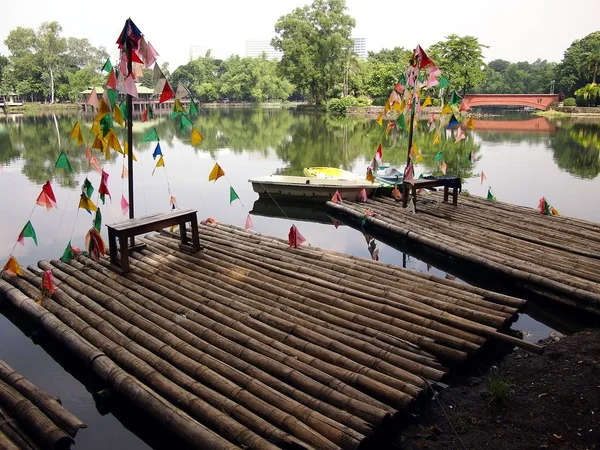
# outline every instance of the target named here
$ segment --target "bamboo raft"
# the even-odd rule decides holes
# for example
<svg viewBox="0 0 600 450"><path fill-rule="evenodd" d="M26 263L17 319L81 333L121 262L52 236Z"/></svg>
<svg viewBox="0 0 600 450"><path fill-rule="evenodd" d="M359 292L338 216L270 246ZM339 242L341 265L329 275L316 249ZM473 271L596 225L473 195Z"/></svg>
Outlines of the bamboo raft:
<svg viewBox="0 0 600 450"><path fill-rule="evenodd" d="M57 399L49 396L19 374L7 364L0 360L0 448L8 450L57 450L70 448L79 429L87 426L66 410Z"/></svg>
<svg viewBox="0 0 600 450"><path fill-rule="evenodd" d="M199 226L203 250L191 256L179 251L177 237L164 232L140 239L147 247L131 255L131 272L123 276L114 271L106 259L97 263L83 255L67 264L57 261L40 261L37 267L30 266L22 277L0 279L0 291L11 303L44 328L132 404L143 409L194 448L228 449L233 448L264 449L287 447L326 449L354 449L423 396L430 395L431 384L443 380L448 366L464 364L489 338L539 351L540 347L503 333L525 301L386 264L308 247L290 248L286 242L230 226L215 224ZM56 289L53 295L38 302L42 270L53 269Z"/></svg>
<svg viewBox="0 0 600 450"><path fill-rule="evenodd" d="M326 203L330 209L359 224L364 220L368 225L389 235L403 243L411 243L467 264L474 265L487 271L511 280L515 285L528 291L567 306L600 316L600 224L567 217L542 215L535 209L485 199L473 196L461 196L457 207L445 202L441 192L424 191L417 199L417 214L408 213L392 197L378 197L365 203L347 202L342 204ZM376 215L365 217L368 208Z"/></svg>

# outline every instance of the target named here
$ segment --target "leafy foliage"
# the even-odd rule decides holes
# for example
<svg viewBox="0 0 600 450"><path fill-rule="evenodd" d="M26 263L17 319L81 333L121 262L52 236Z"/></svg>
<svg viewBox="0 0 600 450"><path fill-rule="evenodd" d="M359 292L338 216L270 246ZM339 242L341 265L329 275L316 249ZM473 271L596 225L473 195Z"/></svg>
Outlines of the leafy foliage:
<svg viewBox="0 0 600 450"><path fill-rule="evenodd" d="M577 106L592 106L596 105L600 103L600 86L594 83L590 83L579 89L575 91L576 99Z"/></svg>
<svg viewBox="0 0 600 450"><path fill-rule="evenodd" d="M475 92L480 93L498 94L509 93L521 94L530 93L549 93L551 82L555 76L554 71L557 64L538 59L534 63L524 62L511 63L504 60L495 60L490 62L485 70L486 80L475 88Z"/></svg>
<svg viewBox="0 0 600 450"><path fill-rule="evenodd" d="M584 86L590 82L594 83L600 71L600 31L596 31L581 39L575 40L571 45L564 53L563 59L556 69L557 90L565 94L571 94L576 90Z"/></svg>
<svg viewBox="0 0 600 450"><path fill-rule="evenodd" d="M575 98L571 97L564 99L563 105L568 107L572 107L576 106L576 102Z"/></svg>
<svg viewBox="0 0 600 450"><path fill-rule="evenodd" d="M271 44L284 53L279 68L300 90L308 92L317 105L328 99L335 86L342 83L344 76L344 69L352 52L353 44L350 36L355 23L354 19L346 13L345 0L314 0L311 5L295 9L278 20L275 26L276 37L272 39Z"/></svg>
<svg viewBox="0 0 600 450"><path fill-rule="evenodd" d="M368 99L364 98L365 97L358 98L351 96L347 96L342 98L333 98L329 100L326 105L327 111L332 113L343 114L347 112L350 107L361 106L367 106L369 103Z"/></svg>

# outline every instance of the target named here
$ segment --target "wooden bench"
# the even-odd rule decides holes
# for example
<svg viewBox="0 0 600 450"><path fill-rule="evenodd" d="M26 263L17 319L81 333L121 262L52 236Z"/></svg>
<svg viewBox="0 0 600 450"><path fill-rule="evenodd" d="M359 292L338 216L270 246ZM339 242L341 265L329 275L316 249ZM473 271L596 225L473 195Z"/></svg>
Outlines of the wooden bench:
<svg viewBox="0 0 600 450"><path fill-rule="evenodd" d="M113 265L119 268L125 273L130 270L128 257L130 252L145 245L129 247L129 240L131 237L133 245L135 236L153 231L158 231L171 226L179 225L181 239L180 248L184 251L191 253L196 252L200 250L197 216L197 211L192 209L179 209L166 213L162 213L128 220L114 224L107 225L108 231L110 260ZM187 235L186 222L190 222L192 237L191 246ZM117 237L119 241L120 258L117 257Z"/></svg>
<svg viewBox="0 0 600 450"><path fill-rule="evenodd" d="M444 196L443 198L444 202L448 202L449 192L449 188L448 184L445 180L420 178L421 179L415 179L413 183L406 181L403 182L403 207L406 208L407 206L409 196L408 194L411 190L413 204L416 212L416 207L417 189L430 188L444 186ZM456 206L458 199L458 186L452 186L452 193L453 205Z"/></svg>

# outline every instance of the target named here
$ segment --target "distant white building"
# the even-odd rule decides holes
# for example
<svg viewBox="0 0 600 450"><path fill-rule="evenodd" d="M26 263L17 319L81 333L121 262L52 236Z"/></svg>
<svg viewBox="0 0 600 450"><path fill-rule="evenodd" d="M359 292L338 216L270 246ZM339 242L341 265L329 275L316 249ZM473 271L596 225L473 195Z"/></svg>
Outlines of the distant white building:
<svg viewBox="0 0 600 450"><path fill-rule="evenodd" d="M283 57L283 52L277 50L271 46L270 41L266 40L246 40L246 57L251 57L255 58L260 57L263 53L266 54L267 59L274 59L279 60Z"/></svg>
<svg viewBox="0 0 600 450"><path fill-rule="evenodd" d="M207 52L211 52L212 54L212 49L206 46L192 46L190 47L189 56L189 61L191 61L206 56Z"/></svg>
<svg viewBox="0 0 600 450"><path fill-rule="evenodd" d="M358 56L358 57L366 59L368 55L367 50L366 42L366 38L353 38L354 44L354 51Z"/></svg>

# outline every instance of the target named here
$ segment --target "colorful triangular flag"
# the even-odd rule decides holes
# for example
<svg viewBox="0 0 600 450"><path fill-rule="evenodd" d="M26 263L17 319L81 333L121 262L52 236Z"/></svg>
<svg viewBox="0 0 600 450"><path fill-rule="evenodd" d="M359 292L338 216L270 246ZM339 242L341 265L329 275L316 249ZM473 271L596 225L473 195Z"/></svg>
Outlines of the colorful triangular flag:
<svg viewBox="0 0 600 450"><path fill-rule="evenodd" d="M2 269L2 271L6 273L10 276L14 277L18 275L20 276L24 275L24 273L17 261L15 257L11 255L9 259Z"/></svg>
<svg viewBox="0 0 600 450"><path fill-rule="evenodd" d="M45 206L48 211L54 207L58 209L55 196L51 185L49 180L42 186L42 190L37 199L36 203L41 206Z"/></svg>
<svg viewBox="0 0 600 450"><path fill-rule="evenodd" d="M209 175L208 181L209 180L210 181L214 180L216 183L216 180L222 176L226 175L225 174L221 167L220 167L218 163L215 163L215 164Z"/></svg>
<svg viewBox="0 0 600 450"><path fill-rule="evenodd" d="M80 196L79 208L87 210L89 214L90 213L97 210L97 207L83 192Z"/></svg>
<svg viewBox="0 0 600 450"><path fill-rule="evenodd" d="M71 165L64 151L61 151L61 152L55 164L55 168L60 168L67 169L70 173L74 173Z"/></svg>
<svg viewBox="0 0 600 450"><path fill-rule="evenodd" d="M481 182L480 184L482 185L484 181L484 180L488 179L487 178L483 171L482 171L480 176Z"/></svg>
<svg viewBox="0 0 600 450"><path fill-rule="evenodd" d="M120 203L123 215L127 215L129 210L129 204L127 200L125 198L123 194L122 193L122 197Z"/></svg>
<svg viewBox="0 0 600 450"><path fill-rule="evenodd" d="M495 196L492 191L491 187L489 187L488 190L487 196L487 200L491 201L495 201L497 200Z"/></svg>
<svg viewBox="0 0 600 450"><path fill-rule="evenodd" d="M152 175L154 175L156 168L160 167L164 167L165 165L163 157L163 155L161 154L156 164L154 169L153 170Z"/></svg>
<svg viewBox="0 0 600 450"><path fill-rule="evenodd" d="M288 237L288 242L290 247L297 248L305 242L306 242L306 240L300 233L295 225L292 225L289 232Z"/></svg>
<svg viewBox="0 0 600 450"><path fill-rule="evenodd" d="M202 134L194 127L192 128L191 141L191 145L194 146L202 142L203 138Z"/></svg>
<svg viewBox="0 0 600 450"><path fill-rule="evenodd" d="M249 230L247 229L253 228L253 224L251 219L250 214L248 214L246 220L245 226L245 230Z"/></svg>
<svg viewBox="0 0 600 450"><path fill-rule="evenodd" d="M158 156L162 156L162 152L160 144L160 142L158 142L152 155L154 160Z"/></svg>
<svg viewBox="0 0 600 450"><path fill-rule="evenodd" d="M25 245L24 240L25 237L29 237L32 238L37 247L38 243L36 233L31 222L32 221L28 221L20 233L17 240L21 245Z"/></svg>
<svg viewBox="0 0 600 450"><path fill-rule="evenodd" d="M157 133L156 128L152 128L141 140L141 142L147 142L156 141L160 141L160 140Z"/></svg>
<svg viewBox="0 0 600 450"><path fill-rule="evenodd" d="M89 95L87 100L86 101L86 105L93 106L97 110L99 107L97 92L95 87L94 87Z"/></svg>
<svg viewBox="0 0 600 450"><path fill-rule="evenodd" d="M459 142L461 140L466 139L466 136L464 132L460 126L457 131L457 135L455 141L455 143Z"/></svg>
<svg viewBox="0 0 600 450"><path fill-rule="evenodd" d="M84 142L82 132L79 124L77 120L71 132L70 137L72 139L76 139L77 141L77 146L81 146Z"/></svg>
<svg viewBox="0 0 600 450"><path fill-rule="evenodd" d="M445 161L442 161L441 168L442 173L445 175L446 175L447 167L447 165Z"/></svg>
<svg viewBox="0 0 600 450"><path fill-rule="evenodd" d="M167 80L165 83L161 94L159 100L159 104L161 104L173 98L174 94Z"/></svg>
<svg viewBox="0 0 600 450"><path fill-rule="evenodd" d="M235 200L240 198L232 186L230 186L230 204Z"/></svg>

